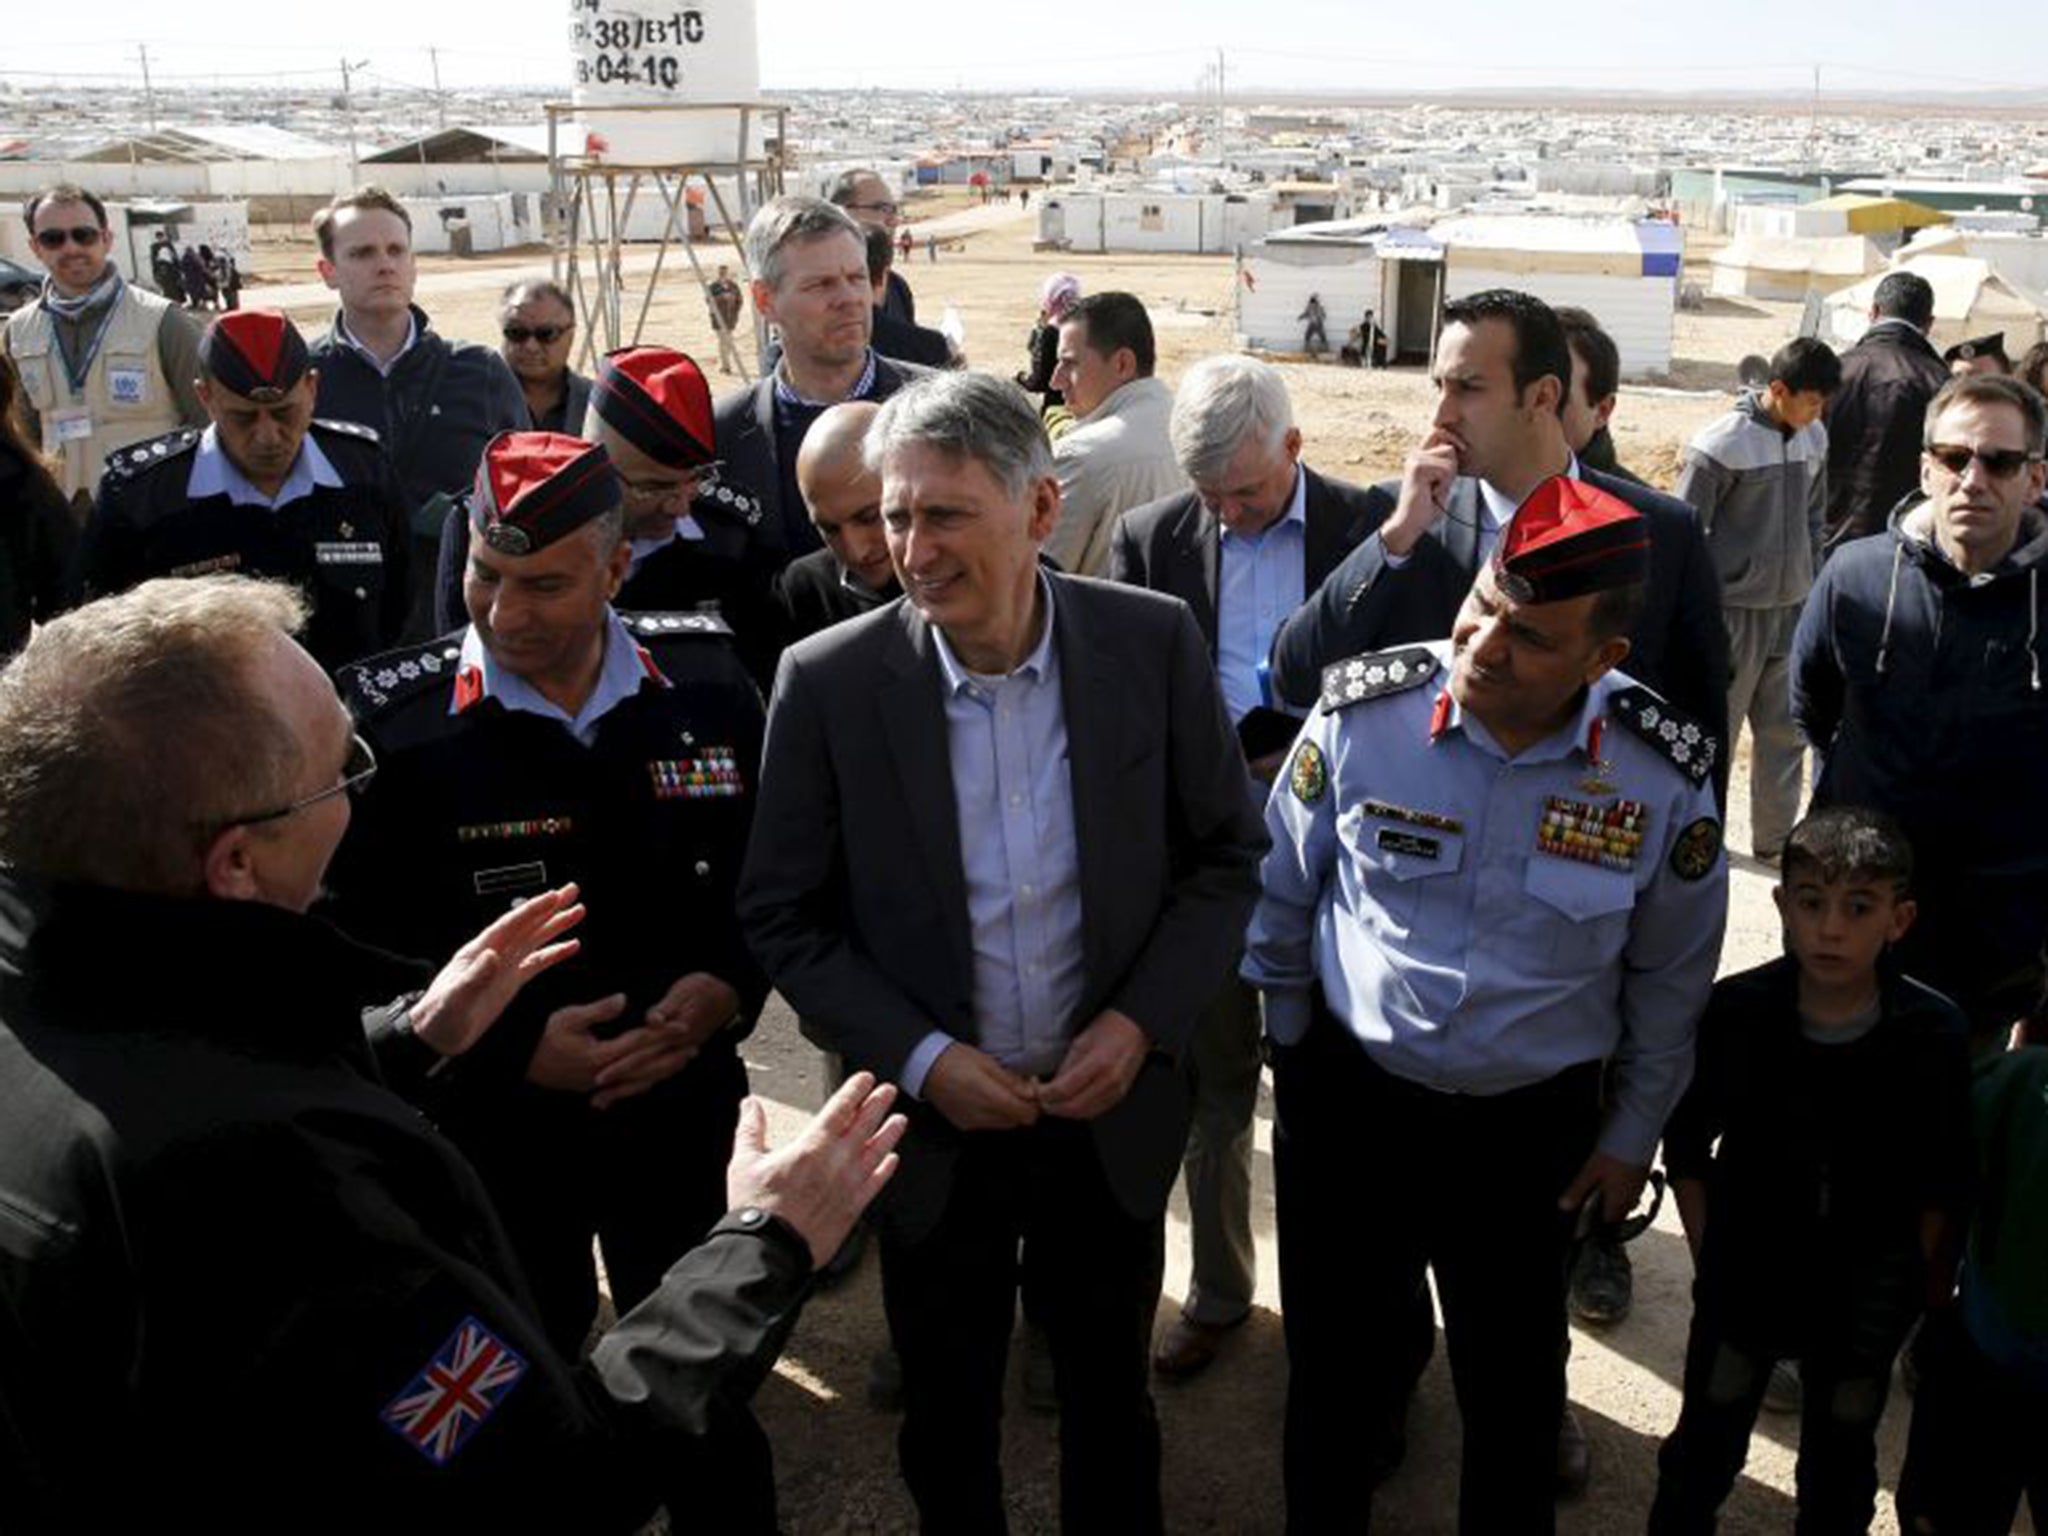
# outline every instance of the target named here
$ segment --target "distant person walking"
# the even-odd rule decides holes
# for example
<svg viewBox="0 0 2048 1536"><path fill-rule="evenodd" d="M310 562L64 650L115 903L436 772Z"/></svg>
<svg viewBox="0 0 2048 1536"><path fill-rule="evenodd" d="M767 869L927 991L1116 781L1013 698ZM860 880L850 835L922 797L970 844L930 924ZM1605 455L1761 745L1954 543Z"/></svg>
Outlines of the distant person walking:
<svg viewBox="0 0 2048 1536"><path fill-rule="evenodd" d="M744 296L738 283L731 277L729 265L719 264L713 280L707 289L711 322L718 338L720 353L719 369L723 374L744 371L736 340L736 331L744 311Z"/></svg>
<svg viewBox="0 0 2048 1536"><path fill-rule="evenodd" d="M204 247L187 247L179 257L187 305L195 309L211 309L215 300L215 290Z"/></svg>
<svg viewBox="0 0 2048 1536"><path fill-rule="evenodd" d="M1329 350L1326 328L1326 313L1318 294L1311 293L1304 309L1297 317L1305 323L1303 350L1311 357L1318 357Z"/></svg>
<svg viewBox="0 0 2048 1536"><path fill-rule="evenodd" d="M928 233L925 238L925 247L929 263L935 264L938 258L938 244L936 235Z"/></svg>
<svg viewBox="0 0 2048 1536"><path fill-rule="evenodd" d="M231 252L223 250L214 255L213 264L216 285L222 310L231 311L239 309L239 296L242 285L242 278L237 264Z"/></svg>

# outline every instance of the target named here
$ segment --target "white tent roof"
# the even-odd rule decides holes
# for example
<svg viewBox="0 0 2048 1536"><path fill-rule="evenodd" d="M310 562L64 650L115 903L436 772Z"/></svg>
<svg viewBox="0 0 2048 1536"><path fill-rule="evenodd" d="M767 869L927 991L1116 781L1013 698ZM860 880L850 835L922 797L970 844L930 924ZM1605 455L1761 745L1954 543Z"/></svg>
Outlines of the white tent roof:
<svg viewBox="0 0 2048 1536"><path fill-rule="evenodd" d="M1911 271L1928 281L1935 294L1935 319L1929 338L1939 349L1975 336L2003 330L2007 352L2016 355L2048 333L2048 299L2000 276L1988 261L1962 255L1917 255L1896 262L1892 270ZM1868 326L1868 313L1884 273L1830 295L1823 304L1820 337L1838 347L1853 343Z"/></svg>

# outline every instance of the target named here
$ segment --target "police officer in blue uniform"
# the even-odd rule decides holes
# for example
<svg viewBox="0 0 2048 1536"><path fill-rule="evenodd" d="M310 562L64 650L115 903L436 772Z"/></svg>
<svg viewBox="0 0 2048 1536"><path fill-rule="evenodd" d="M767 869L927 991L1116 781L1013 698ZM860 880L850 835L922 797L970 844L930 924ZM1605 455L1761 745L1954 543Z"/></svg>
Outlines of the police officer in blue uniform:
<svg viewBox="0 0 2048 1536"><path fill-rule="evenodd" d="M84 538L82 575L88 597L111 595L152 577L229 572L286 579L300 586L313 605L304 640L308 650L330 670L380 650L399 638L406 612L408 544L404 506L392 467L375 431L352 423L314 419L318 377L297 327L276 310L239 310L210 323L200 343L198 393L212 421L203 432L188 428L110 454Z"/></svg>
<svg viewBox="0 0 2048 1536"><path fill-rule="evenodd" d="M1639 605L1649 543L1638 512L1596 487L1559 477L1540 485L1517 512L1458 613L1451 640L1337 662L1269 800L1273 840L1242 974L1263 990L1276 1079L1276 1167L1283 1311L1290 1358L1285 1467L1290 1532L1366 1528L1371 1502L1357 1469L1387 1454L1411 1377L1401 1349L1375 1334L1398 1331L1425 1265L1434 1270L1465 1433L1459 1528L1486 1534L1552 1531L1554 1456L1563 1397L1564 1261L1576 1218L1622 1219L1640 1193L1663 1123L1689 1077L1694 1024L1711 986L1725 917L1726 876L1712 784L1718 742L1618 670ZM1601 1062L1617 1062L1615 1090L1602 1109Z"/></svg>
<svg viewBox="0 0 2048 1536"><path fill-rule="evenodd" d="M768 991L734 920L733 895L751 818L764 710L720 620L704 614L619 614L609 606L629 563L618 477L602 447L562 435L521 431L492 439L468 502L473 522L464 590L471 624L439 641L344 668L338 682L382 766L330 873L331 916L353 935L392 949L425 954L529 891L577 881L590 910L578 955L533 988L434 1106L441 1125L473 1159L499 1208L556 1346L573 1355L597 1309L591 1238L601 1239L612 1298L622 1312L655 1288L666 1268L716 1223L725 1205L723 1170L747 1079L737 1049ZM773 1528L765 1443L750 1419L734 1427L732 1464L749 1468L743 1499L706 1529Z"/></svg>

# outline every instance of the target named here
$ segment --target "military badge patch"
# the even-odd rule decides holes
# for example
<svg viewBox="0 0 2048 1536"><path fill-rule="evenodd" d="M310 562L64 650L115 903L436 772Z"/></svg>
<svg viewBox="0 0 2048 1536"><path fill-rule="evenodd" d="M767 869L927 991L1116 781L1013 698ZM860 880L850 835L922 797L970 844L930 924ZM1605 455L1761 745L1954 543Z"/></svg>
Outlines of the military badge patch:
<svg viewBox="0 0 2048 1536"><path fill-rule="evenodd" d="M1669 862L1674 875L1689 882L1701 880L1713 869L1722 847L1722 826L1713 817L1701 817L1686 826L1674 842Z"/></svg>
<svg viewBox="0 0 2048 1536"><path fill-rule="evenodd" d="M475 1318L467 1316L414 1379L379 1413L380 1420L435 1465L445 1465L503 1402L528 1369L528 1362Z"/></svg>
<svg viewBox="0 0 2048 1536"><path fill-rule="evenodd" d="M1326 760L1319 747L1313 741L1303 741L1296 751L1289 775L1289 784L1292 792L1301 803L1312 806L1327 793L1328 781Z"/></svg>
<svg viewBox="0 0 2048 1536"><path fill-rule="evenodd" d="M700 747L695 757L672 760L654 760L648 764L656 799L732 797L744 794L744 786L733 749L725 746Z"/></svg>

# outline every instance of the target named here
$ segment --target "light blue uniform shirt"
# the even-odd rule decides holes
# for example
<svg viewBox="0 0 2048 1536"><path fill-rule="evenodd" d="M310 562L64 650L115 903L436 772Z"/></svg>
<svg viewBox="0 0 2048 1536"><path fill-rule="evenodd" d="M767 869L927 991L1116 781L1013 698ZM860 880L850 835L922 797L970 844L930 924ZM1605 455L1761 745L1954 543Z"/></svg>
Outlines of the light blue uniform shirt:
<svg viewBox="0 0 2048 1536"><path fill-rule="evenodd" d="M1247 536L1222 528L1219 535L1218 620L1217 665L1221 689L1233 724L1255 707L1269 703L1259 669L1267 659L1276 628L1304 602L1305 476L1298 466L1287 513L1261 533Z"/></svg>
<svg viewBox="0 0 2048 1536"><path fill-rule="evenodd" d="M217 427L210 425L202 433L188 481L187 496L192 500L225 494L233 504L279 508L311 494L315 488L342 489L344 481L308 432L290 470L275 496L267 496L251 483L220 446Z"/></svg>
<svg viewBox="0 0 2048 1536"><path fill-rule="evenodd" d="M1615 672L1598 681L1568 726L1513 759L1445 694L1452 647L1437 641L1429 684L1310 716L1266 807L1272 840L1241 974L1265 992L1267 1029L1281 1045L1297 1042L1308 1027L1314 985L1376 1063L1403 1079L1446 1092L1493 1095L1537 1083L1579 1063L1614 1057L1618 1082L1599 1147L1631 1164L1646 1165L1691 1072L1694 1030L1713 980L1726 916L1726 872L1710 778L1695 784L1607 709L1610 696L1634 684ZM1641 842L1622 869L1578 861L1539 849L1539 832L1551 796L1600 810L1630 800L1642 807ZM1688 831L1715 839L1698 879L1682 879L1673 852ZM1699 753L1701 733L1658 714L1680 752ZM1319 794L1301 759L1310 748L1322 756L1326 785Z"/></svg>
<svg viewBox="0 0 2048 1536"><path fill-rule="evenodd" d="M506 669L492 658L472 624L465 633L458 667L465 671L475 669L480 675L481 696L496 699L504 709L531 713L560 722L582 745L592 745L601 718L652 680L658 687L666 684L616 613L608 609L603 658L597 683L579 711L573 716L550 701L523 678ZM459 713L462 707L460 689L448 713Z"/></svg>
<svg viewBox="0 0 2048 1536"><path fill-rule="evenodd" d="M1050 585L1040 578L1045 633L1023 664L1005 676L990 677L966 671L939 629L932 630L941 671L973 956L972 999L978 1048L1012 1070L1032 1077L1052 1074L1064 1058L1083 991L1082 912L1072 793ZM920 1097L926 1073L954 1037L935 1029L911 1051L900 1078L905 1091Z"/></svg>

